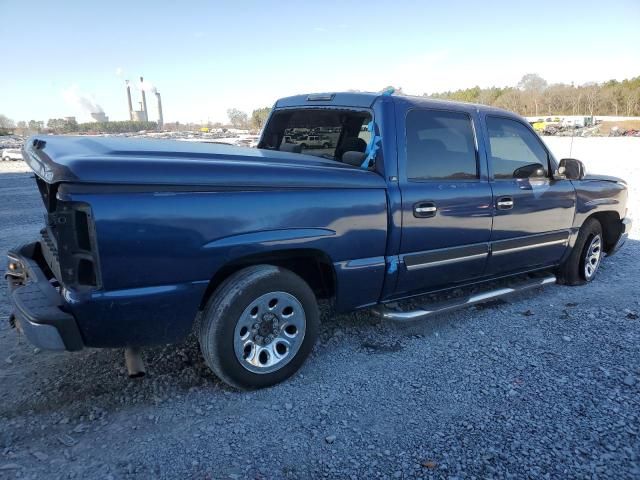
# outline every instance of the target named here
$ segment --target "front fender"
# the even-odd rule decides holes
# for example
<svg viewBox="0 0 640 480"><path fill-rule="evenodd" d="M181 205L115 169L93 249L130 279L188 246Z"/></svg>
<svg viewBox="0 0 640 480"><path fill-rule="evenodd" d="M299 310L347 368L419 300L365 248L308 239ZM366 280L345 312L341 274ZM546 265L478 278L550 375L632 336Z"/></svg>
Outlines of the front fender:
<svg viewBox="0 0 640 480"><path fill-rule="evenodd" d="M576 213L573 226L579 229L587 218L597 213L606 212L613 212L617 213L620 219L624 218L626 213L627 198L628 194L627 189L621 182L616 182L604 180L588 180L572 181L575 187L577 196Z"/></svg>

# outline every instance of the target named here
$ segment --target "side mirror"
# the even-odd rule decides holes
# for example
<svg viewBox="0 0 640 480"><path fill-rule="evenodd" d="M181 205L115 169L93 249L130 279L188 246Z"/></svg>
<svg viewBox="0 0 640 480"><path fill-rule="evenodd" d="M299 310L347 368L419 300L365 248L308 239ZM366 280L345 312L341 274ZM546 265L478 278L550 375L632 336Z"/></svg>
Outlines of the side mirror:
<svg viewBox="0 0 640 480"><path fill-rule="evenodd" d="M571 158L565 158L560 160L558 169L557 171L558 175L571 180L581 180L586 175L586 170L584 164L579 160Z"/></svg>

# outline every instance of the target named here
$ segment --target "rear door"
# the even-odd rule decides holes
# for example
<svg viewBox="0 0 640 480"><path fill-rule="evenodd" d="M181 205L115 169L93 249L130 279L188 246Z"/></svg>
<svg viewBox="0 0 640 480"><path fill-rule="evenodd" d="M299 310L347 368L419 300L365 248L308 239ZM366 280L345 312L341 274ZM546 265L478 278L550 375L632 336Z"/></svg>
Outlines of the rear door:
<svg viewBox="0 0 640 480"><path fill-rule="evenodd" d="M485 157L477 135L478 118L474 108L451 110L427 108L413 108L398 118L398 132L406 132L405 138L398 138L399 180L402 197L402 229L400 251L400 264L396 294L402 296L418 293L473 279L483 274L488 253L492 218L492 195L488 181Z"/></svg>
<svg viewBox="0 0 640 480"><path fill-rule="evenodd" d="M566 250L575 212L575 190L569 180L553 180L551 173L554 167L549 153L537 134L525 123L516 118L486 115L485 119L490 178L494 197L493 202L494 218L491 239L491 254L486 273L495 275L542 267L557 263Z"/></svg>

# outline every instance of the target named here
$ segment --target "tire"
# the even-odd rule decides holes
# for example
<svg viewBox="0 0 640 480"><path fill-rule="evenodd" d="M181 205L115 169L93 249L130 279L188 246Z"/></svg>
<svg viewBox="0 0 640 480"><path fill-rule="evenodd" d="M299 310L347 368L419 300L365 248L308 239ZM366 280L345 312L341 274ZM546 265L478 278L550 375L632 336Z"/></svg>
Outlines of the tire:
<svg viewBox="0 0 640 480"><path fill-rule="evenodd" d="M259 265L248 267L233 274L219 286L208 301L201 318L197 334L202 354L206 363L222 381L233 387L243 390L267 387L283 381L293 375L301 366L310 353L317 339L319 327L319 315L317 301L313 292L305 281L291 271L270 265Z"/></svg>
<svg viewBox="0 0 640 480"><path fill-rule="evenodd" d="M302 150L308 149L307 148L307 144L303 143L300 144Z"/></svg>
<svg viewBox="0 0 640 480"><path fill-rule="evenodd" d="M593 280L595 277L603 256L603 237L601 224L594 218L589 218L584 223L580 229L576 242L569 256L557 271L558 283L574 286L584 284Z"/></svg>
<svg viewBox="0 0 640 480"><path fill-rule="evenodd" d="M325 149L329 148L329 144L327 143L325 143L321 146Z"/></svg>

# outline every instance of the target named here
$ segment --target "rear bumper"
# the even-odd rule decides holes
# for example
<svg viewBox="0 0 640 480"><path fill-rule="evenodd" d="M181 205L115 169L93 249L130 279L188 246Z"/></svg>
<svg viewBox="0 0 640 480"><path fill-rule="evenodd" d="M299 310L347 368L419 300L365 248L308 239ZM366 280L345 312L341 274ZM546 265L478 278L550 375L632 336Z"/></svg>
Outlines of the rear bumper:
<svg viewBox="0 0 640 480"><path fill-rule="evenodd" d="M39 243L35 242L21 247L8 253L9 265L6 275L9 288L9 294L13 307L12 317L16 325L25 335L32 344L42 349L75 351L83 348L83 342L76 320L66 309L66 304L55 285L55 279L48 278L37 260L41 257Z"/></svg>
<svg viewBox="0 0 640 480"><path fill-rule="evenodd" d="M624 244L628 238L630 232L632 227L632 222L631 218L623 218L621 222L622 226L622 231L620 236L618 240L614 246L608 254L610 256L617 252Z"/></svg>

